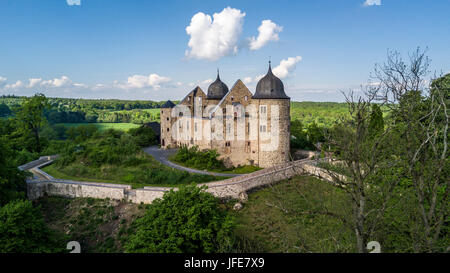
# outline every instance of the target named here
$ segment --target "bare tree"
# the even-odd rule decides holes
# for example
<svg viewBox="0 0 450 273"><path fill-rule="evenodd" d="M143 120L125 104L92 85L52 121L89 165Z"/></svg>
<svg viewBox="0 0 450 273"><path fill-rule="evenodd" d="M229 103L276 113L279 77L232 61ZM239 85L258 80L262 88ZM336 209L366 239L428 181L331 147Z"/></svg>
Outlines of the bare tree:
<svg viewBox="0 0 450 273"><path fill-rule="evenodd" d="M380 224L380 220L383 215L398 180L390 181L384 179L382 171L391 166L383 148L387 143L390 129L383 130L374 136L370 131L371 105L374 97L369 95L356 98L352 90L348 94L344 94L349 108L349 117L341 119L340 123L329 131L326 137L328 143L334 151L334 155L324 167L335 185L347 192L351 198L353 212L351 224L356 236L358 252L363 253L367 252L366 245L372 237L376 228ZM373 94L374 90L378 89L378 85L368 84L363 91L367 94Z"/></svg>
<svg viewBox="0 0 450 273"><path fill-rule="evenodd" d="M414 245L414 251L442 251L436 244L442 234L442 228L449 215L449 202L448 197L450 188L448 146L449 104L449 91L450 81L446 82L434 79L427 81L426 78L429 73L430 60L426 55L426 50L423 51L419 48L409 56L409 64L405 63L399 53L394 51L388 52L388 58L385 64L376 66L373 78L380 87L369 92L371 96L384 103L390 108L393 120L396 124L396 130L402 140L398 145L399 156L406 171L406 176L411 180L416 194L419 223L413 235Z"/></svg>

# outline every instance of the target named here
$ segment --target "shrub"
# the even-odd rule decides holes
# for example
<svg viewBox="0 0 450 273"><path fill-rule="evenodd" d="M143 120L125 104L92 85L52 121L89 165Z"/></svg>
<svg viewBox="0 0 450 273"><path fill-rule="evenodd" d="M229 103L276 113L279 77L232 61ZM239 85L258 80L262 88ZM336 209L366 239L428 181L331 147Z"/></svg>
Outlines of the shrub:
<svg viewBox="0 0 450 273"><path fill-rule="evenodd" d="M182 163L187 166L192 167L197 169L218 170L226 170L223 161L218 159L219 153L215 150L211 150L199 151L198 146L194 146L190 148L186 146L182 146L177 152L172 159L177 162Z"/></svg>
<svg viewBox="0 0 450 273"><path fill-rule="evenodd" d="M148 207L144 215L133 222L133 227L135 231L130 237L125 246L127 252L175 253L207 253L216 252L222 248L223 243L228 242L232 233L233 225L233 219L223 210L219 208L218 199L208 193L204 192L204 188L200 188L195 186L185 186L176 191L172 190L164 195L163 199L157 199Z"/></svg>
<svg viewBox="0 0 450 273"><path fill-rule="evenodd" d="M158 144L158 141L153 130L153 129L148 126L144 125L141 126L137 128L133 128L129 130L129 133L133 136L136 143L138 145L141 147L145 147Z"/></svg>
<svg viewBox="0 0 450 273"><path fill-rule="evenodd" d="M5 253L31 253L54 252L59 252L64 249L56 247L56 243L45 223L41 212L39 208L34 208L29 200L15 200L0 208L0 252Z"/></svg>

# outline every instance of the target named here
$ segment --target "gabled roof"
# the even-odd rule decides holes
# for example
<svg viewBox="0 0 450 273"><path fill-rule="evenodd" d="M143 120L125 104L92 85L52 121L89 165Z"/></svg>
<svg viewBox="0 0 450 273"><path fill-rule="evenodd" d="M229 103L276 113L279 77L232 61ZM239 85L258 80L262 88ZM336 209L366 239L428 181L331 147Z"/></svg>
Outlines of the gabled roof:
<svg viewBox="0 0 450 273"><path fill-rule="evenodd" d="M224 95L224 96L214 108L210 113L210 119L212 116L212 114L216 112L218 108L222 105L225 100L234 89L237 84L241 84L245 86L246 87L244 83L239 79L233 84L232 88ZM251 94L250 90L249 93Z"/></svg>
<svg viewBox="0 0 450 273"><path fill-rule="evenodd" d="M175 107L175 104L171 101L169 100L165 102L160 108L171 108Z"/></svg>
<svg viewBox="0 0 450 273"><path fill-rule="evenodd" d="M186 95L179 103L180 104L185 101L186 98L192 94L195 98L198 94L199 93L201 93L206 96L206 95L203 91L199 86L196 86L193 90Z"/></svg>

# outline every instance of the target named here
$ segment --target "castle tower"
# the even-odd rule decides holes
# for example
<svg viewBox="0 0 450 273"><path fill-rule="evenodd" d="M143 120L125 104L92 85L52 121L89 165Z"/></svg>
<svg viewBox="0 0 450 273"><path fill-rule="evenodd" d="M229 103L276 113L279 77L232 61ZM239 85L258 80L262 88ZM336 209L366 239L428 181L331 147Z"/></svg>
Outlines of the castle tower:
<svg viewBox="0 0 450 273"><path fill-rule="evenodd" d="M161 148L165 149L167 148L174 147L176 143L175 142L172 138L172 123L173 125L171 114L172 110L175 106L175 104L169 100L161 106L160 110L161 132Z"/></svg>
<svg viewBox="0 0 450 273"><path fill-rule="evenodd" d="M213 104L213 105L217 105L223 97L227 94L229 90L226 84L221 81L219 74L219 70L217 70L217 77L215 81L208 86L207 97L208 105Z"/></svg>
<svg viewBox="0 0 450 273"><path fill-rule="evenodd" d="M257 129L257 153L252 155L254 161L261 167L268 167L285 163L289 160L290 138L290 98L284 93L284 86L281 80L272 73L270 61L269 68L267 73L257 84L255 93L252 98L252 103L256 108L258 120L254 122L258 124Z"/></svg>

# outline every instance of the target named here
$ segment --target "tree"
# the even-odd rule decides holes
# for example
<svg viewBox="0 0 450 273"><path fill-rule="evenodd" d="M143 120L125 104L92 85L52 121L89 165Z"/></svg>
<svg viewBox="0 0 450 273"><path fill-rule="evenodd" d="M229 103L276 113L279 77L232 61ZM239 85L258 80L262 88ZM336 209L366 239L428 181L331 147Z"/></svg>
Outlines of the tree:
<svg viewBox="0 0 450 273"><path fill-rule="evenodd" d="M416 209L411 212L418 221L410 224L414 226L411 239L414 243L414 251L419 252L445 251L448 246L448 218L450 214L449 198L450 184L449 174L450 170L448 151L448 135L450 99L449 100L450 79L449 75L436 79L426 80L430 61L423 50L418 49L409 56L411 57L407 64L398 52L388 52L388 58L386 63L376 66L374 77L375 81L379 82L379 88L372 90L371 95L384 103L389 107L395 122L395 130L399 140L396 144L396 155L404 176L410 181L416 196Z"/></svg>
<svg viewBox="0 0 450 273"><path fill-rule="evenodd" d="M369 133L370 135L374 135L382 133L384 130L384 123L383 114L378 104L372 104L372 108L370 116L369 127Z"/></svg>
<svg viewBox="0 0 450 273"><path fill-rule="evenodd" d="M36 94L35 96L26 99L22 106L16 109L15 112L19 127L18 128L19 132L26 138L30 136L34 139L33 151L40 152L42 148L41 145L40 134L40 130L45 123L46 125L46 120L44 116L44 110L49 107L48 101L44 94Z"/></svg>
<svg viewBox="0 0 450 273"><path fill-rule="evenodd" d="M351 225L356 234L358 252L363 253L367 252L366 245L373 236L383 216L390 198L392 198L394 189L398 182L397 180L390 180L384 170L391 168L392 164L386 154L386 148L389 138L389 131L380 130L379 134L372 135L371 130L375 114L371 109L372 97L355 99L352 92L346 96L349 112L348 118L342 118L341 122L331 129L326 136L329 145L334 153L334 157L329 159L329 163L323 165L335 185L343 189L350 196L353 211Z"/></svg>
<svg viewBox="0 0 450 273"><path fill-rule="evenodd" d="M4 205L12 200L25 197L26 186L25 181L26 176L25 172L19 170L16 165L13 164L14 160L14 154L8 145L6 137L0 137L0 206Z"/></svg>
<svg viewBox="0 0 450 273"><path fill-rule="evenodd" d="M27 200L17 200L11 202L0 208L0 253L32 253L55 252L60 252L64 249L60 247L56 247L55 241L50 232L39 209L33 207L31 202Z"/></svg>
<svg viewBox="0 0 450 273"><path fill-rule="evenodd" d="M163 199L156 199L147 209L144 216L136 220L133 224L136 230L127 243L125 247L127 252L145 252L168 253L210 253L220 251L222 246L230 237L233 224L232 220L225 211L219 208L218 203L218 199L208 193L204 192L205 188L201 188L194 186L185 186L176 191L171 190L164 195Z"/></svg>
<svg viewBox="0 0 450 273"><path fill-rule="evenodd" d="M12 113L10 109L5 103L1 103L0 106L0 117L6 117L10 115L12 114L10 113Z"/></svg>

